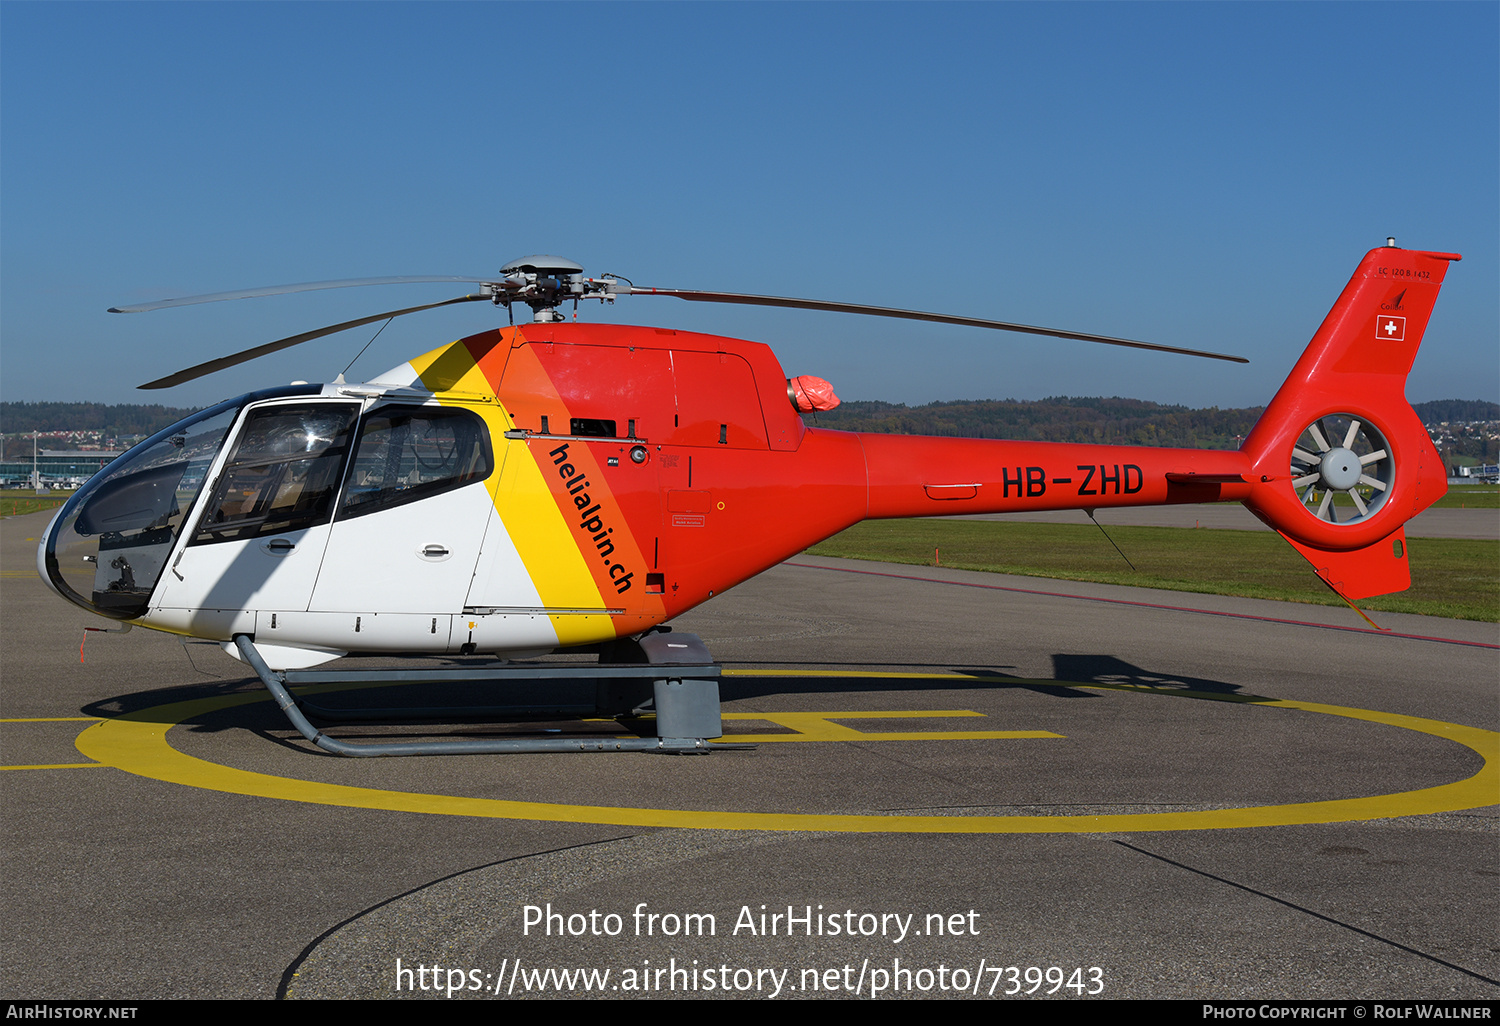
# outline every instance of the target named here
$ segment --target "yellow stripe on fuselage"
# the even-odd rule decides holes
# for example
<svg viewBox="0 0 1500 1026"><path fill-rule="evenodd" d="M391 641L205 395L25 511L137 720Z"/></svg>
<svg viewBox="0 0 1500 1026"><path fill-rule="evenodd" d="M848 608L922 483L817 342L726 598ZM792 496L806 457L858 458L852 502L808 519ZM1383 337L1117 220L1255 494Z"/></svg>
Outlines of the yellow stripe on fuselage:
<svg viewBox="0 0 1500 1026"><path fill-rule="evenodd" d="M464 343L459 341L432 351L410 361L423 387L436 393L449 391L494 396L494 389Z"/></svg>
<svg viewBox="0 0 1500 1026"><path fill-rule="evenodd" d="M538 453L533 447L547 445L546 441L510 441L497 507L502 520L546 608L601 608L609 604L600 592L573 535L571 525L563 518L538 461L546 458L545 451ZM615 636L609 616L581 618L577 616L555 615L550 618L561 645L582 644Z"/></svg>

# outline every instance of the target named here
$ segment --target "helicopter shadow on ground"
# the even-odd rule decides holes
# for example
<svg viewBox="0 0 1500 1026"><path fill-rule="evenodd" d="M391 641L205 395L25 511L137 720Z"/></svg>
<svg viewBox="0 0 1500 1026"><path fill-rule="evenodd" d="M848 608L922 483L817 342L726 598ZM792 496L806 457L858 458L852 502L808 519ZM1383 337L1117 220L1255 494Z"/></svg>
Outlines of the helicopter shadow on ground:
<svg viewBox="0 0 1500 1026"><path fill-rule="evenodd" d="M291 725L280 712L260 681L254 675L247 677L230 677L211 682L194 683L129 693L97 700L80 708L82 714L103 719L145 720L150 721L170 719L169 727L177 726L194 733L215 733L233 729L249 730L272 742L287 745L287 741L272 732L291 730ZM266 700L233 705L182 718L158 717L153 710L188 702L236 698L243 695L262 697Z"/></svg>
<svg viewBox="0 0 1500 1026"><path fill-rule="evenodd" d="M135 691L97 700L79 708L82 714L106 718L119 718L164 705L257 692L270 702L272 697L250 667L238 662L218 666L228 672L219 673L205 668L192 657L189 646L219 649L221 644L211 641L183 640L191 672L211 679ZM496 662L492 657L403 657L396 654L373 657L344 659L325 667L332 669L388 669L420 664L425 667L472 667Z"/></svg>
<svg viewBox="0 0 1500 1026"><path fill-rule="evenodd" d="M258 690L264 692L263 686L254 675L223 677L219 680L188 683L126 693L96 700L80 707L82 715L110 719L133 717L144 711L167 705L191 701L226 697Z"/></svg>
<svg viewBox="0 0 1500 1026"><path fill-rule="evenodd" d="M345 741L438 739L469 740L493 737L617 736L621 730L650 734L649 721L540 714L518 715L498 707L508 704L586 704L592 699L594 684L583 665L578 680L560 684L554 680L513 684L453 683L376 684L339 690L313 700L330 711L379 709L389 714L354 724L311 714L315 724ZM1017 690L1059 699L1093 699L1101 696L1079 685L1135 688L1214 698L1257 699L1232 683L1146 669L1109 654L1053 654L1054 681L1020 677L999 668L926 663L909 665L910 672L954 672L952 679L874 676L903 666L884 662L867 677L847 663L800 663L782 667L780 673L805 667L810 675L754 676L754 670L720 679L721 698L725 703L771 697L808 697L825 706L829 696L940 690L948 693ZM340 757L307 746L254 675L131 693L91 703L82 710L86 715L114 718L138 716L158 707L190 701L251 695L264 699L210 709L175 722L194 735L244 730L284 748L331 758ZM837 677L811 675L834 667L849 674ZM436 660L439 664L474 665L473 660Z"/></svg>
<svg viewBox="0 0 1500 1026"><path fill-rule="evenodd" d="M820 676L726 677L721 682L721 693L726 700L797 694L843 694L881 692L908 692L913 690L986 691L1002 688L1028 691L1056 698L1073 699L1098 698L1094 692L1075 686L1093 684L1250 699L1257 698L1228 682L1142 668L1109 654L1053 654L1054 681L1015 676L997 667L977 667L965 664L909 664L909 670L933 672L950 671L956 675L950 680L939 678L914 679L859 675L858 668L847 663L809 663L783 664L782 673L802 666L810 670L836 667L850 670L848 676L833 678ZM871 670L892 671L903 664L880 663Z"/></svg>
<svg viewBox="0 0 1500 1026"><path fill-rule="evenodd" d="M1132 687L1137 688L1200 693L1217 696L1253 699L1259 698L1245 691L1238 685L1212 679L1200 678L1164 671L1155 671L1144 669L1113 656L1097 654L1053 654L1054 676L1061 681Z"/></svg>
<svg viewBox="0 0 1500 1026"><path fill-rule="evenodd" d="M616 737L624 731L647 737L652 733L650 720L597 718L591 713L517 713L504 706L583 706L592 704L596 684L583 665L579 680L563 682L548 680L501 684L477 682L433 683L373 682L364 686L343 685L322 694L308 694L309 689L293 688L313 725L344 742L483 739L572 736ZM171 720L170 725L196 735L245 730L283 748L330 758L343 757L311 747L289 721L256 676L129 693L93 702L81 711L90 716L156 720L152 710L185 702L251 696L251 701L210 708ZM416 661L380 657L352 660L338 668L351 669L373 662L369 669L389 669ZM474 667L494 660L453 658L420 660L426 665ZM357 723L341 717L346 711L360 714Z"/></svg>

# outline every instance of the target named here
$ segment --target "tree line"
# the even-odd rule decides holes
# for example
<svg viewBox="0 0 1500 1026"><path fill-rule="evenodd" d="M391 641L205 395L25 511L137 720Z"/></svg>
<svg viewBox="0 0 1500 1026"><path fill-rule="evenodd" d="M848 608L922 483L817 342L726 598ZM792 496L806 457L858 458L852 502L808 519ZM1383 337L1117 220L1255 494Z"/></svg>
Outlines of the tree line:
<svg viewBox="0 0 1500 1026"><path fill-rule="evenodd" d="M960 437L1199 448L1235 448L1253 425L1264 408L1193 408L1125 398L1055 396L1040 400L973 400L936 402L920 406L874 401L847 401L834 410L806 416L808 423L839 430ZM195 411L156 404L109 404L80 402L0 402L0 432L8 434L78 430L99 431L109 436L150 435ZM1485 401L1448 399L1414 404L1423 423L1500 421L1500 404Z"/></svg>
<svg viewBox="0 0 1500 1026"><path fill-rule="evenodd" d="M1200 409L1125 398L1055 396L1040 400L987 400L938 402L914 407L877 401L847 401L836 409L805 418L808 423L835 429L883 433L1057 442L1208 448L1234 448L1250 429L1264 407L1237 409Z"/></svg>
<svg viewBox="0 0 1500 1026"><path fill-rule="evenodd" d="M51 433L77 430L102 432L108 435L149 435L193 413L194 409L169 407L158 404L108 404L83 402L2 402L0 406L0 433Z"/></svg>

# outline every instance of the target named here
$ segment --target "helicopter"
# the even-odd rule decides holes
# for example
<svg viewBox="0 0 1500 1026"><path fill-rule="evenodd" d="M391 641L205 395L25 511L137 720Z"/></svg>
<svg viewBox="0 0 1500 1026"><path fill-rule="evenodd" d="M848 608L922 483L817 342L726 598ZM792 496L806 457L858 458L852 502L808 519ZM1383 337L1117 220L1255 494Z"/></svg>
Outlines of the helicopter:
<svg viewBox="0 0 1500 1026"><path fill-rule="evenodd" d="M1410 586L1403 524L1446 492L1446 470L1403 389L1453 254L1400 249L1391 238L1368 253L1239 450L1225 451L860 434L808 426L801 415L838 404L829 384L812 376L789 377L766 344L670 329L566 321L560 305L636 295L829 311L972 326L1240 362L1236 356L1022 324L828 301L636 286L623 276L585 277L581 265L552 255L513 260L498 276L369 278L278 286L113 308L119 314L319 289L420 282L478 285L467 295L334 324L198 365L140 386L164 388L338 331L452 304L485 301L507 308L510 323L431 350L365 382L275 386L218 403L140 442L80 488L53 519L38 545L38 573L64 599L105 618L218 643L253 666L291 716L299 705L281 685L313 679L296 673L348 654L521 657L554 652L599 652L602 663L643 664L601 689L597 709L650 707L642 681L709 683L717 671L700 640L666 627L671 619L863 519L1238 501L1285 538L1348 603ZM692 699L686 724L657 731L681 749L702 749L717 733L717 684ZM658 716L689 707L656 690ZM515 324L515 306L531 307L530 322Z"/></svg>

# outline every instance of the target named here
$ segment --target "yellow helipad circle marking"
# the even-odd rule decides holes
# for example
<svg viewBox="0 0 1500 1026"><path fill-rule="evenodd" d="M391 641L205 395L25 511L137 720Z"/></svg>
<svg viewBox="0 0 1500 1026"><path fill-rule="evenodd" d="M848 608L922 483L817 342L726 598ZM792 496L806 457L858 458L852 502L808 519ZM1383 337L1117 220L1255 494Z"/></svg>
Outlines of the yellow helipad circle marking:
<svg viewBox="0 0 1500 1026"><path fill-rule="evenodd" d="M1500 733L1442 721L1332 705L1115 685L1003 678L1006 684L1026 683L1127 691L1242 703L1319 713L1408 729L1452 741L1475 751L1485 762L1478 772L1465 780L1418 790L1362 798L1218 810L1087 816L910 816L797 814L591 806L501 800L372 789L279 777L211 763L179 752L166 743L171 726L208 713L270 699L270 695L256 692L169 704L99 722L80 733L75 745L85 756L130 773L167 782L230 793L335 806L458 816L652 827L802 831L937 833L1097 833L1217 829L1358 821L1471 809L1500 803ZM747 671L746 676L920 677L926 679L990 679L958 674L823 673Z"/></svg>

